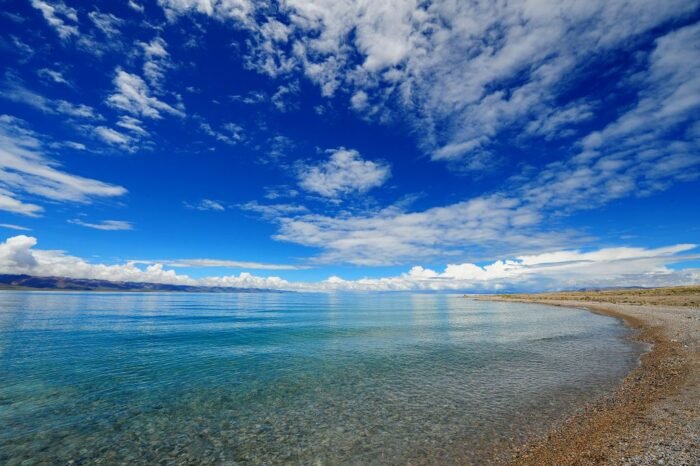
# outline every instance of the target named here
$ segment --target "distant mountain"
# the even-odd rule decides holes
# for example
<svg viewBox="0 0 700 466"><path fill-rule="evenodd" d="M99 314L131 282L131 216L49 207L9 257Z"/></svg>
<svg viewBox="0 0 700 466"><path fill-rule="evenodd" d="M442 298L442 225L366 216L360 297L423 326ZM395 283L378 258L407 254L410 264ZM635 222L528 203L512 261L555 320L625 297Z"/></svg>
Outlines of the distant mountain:
<svg viewBox="0 0 700 466"><path fill-rule="evenodd" d="M583 292L609 291L639 290L648 289L651 287L637 286L610 286L606 287L600 287L580 288L572 291Z"/></svg>
<svg viewBox="0 0 700 466"><path fill-rule="evenodd" d="M112 291L135 292L218 292L255 293L266 292L283 293L284 291L265 289L248 288L193 286L138 282L127 282L89 279L77 279L65 277L41 277L25 275L0 274L0 290L54 290L77 291Z"/></svg>

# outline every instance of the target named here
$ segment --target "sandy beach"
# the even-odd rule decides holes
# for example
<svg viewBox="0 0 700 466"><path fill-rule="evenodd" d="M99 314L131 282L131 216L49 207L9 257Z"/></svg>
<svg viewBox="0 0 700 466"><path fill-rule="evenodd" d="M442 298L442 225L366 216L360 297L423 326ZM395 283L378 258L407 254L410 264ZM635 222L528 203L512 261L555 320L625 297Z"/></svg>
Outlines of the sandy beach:
<svg viewBox="0 0 700 466"><path fill-rule="evenodd" d="M518 449L511 460L516 465L700 465L700 287L676 287L660 289L637 290L596 291L492 296L484 299L542 303L556 306L577 307L618 318L635 330L634 339L650 344L650 351L642 356L639 366L629 374L613 393L586 406L546 435Z"/></svg>

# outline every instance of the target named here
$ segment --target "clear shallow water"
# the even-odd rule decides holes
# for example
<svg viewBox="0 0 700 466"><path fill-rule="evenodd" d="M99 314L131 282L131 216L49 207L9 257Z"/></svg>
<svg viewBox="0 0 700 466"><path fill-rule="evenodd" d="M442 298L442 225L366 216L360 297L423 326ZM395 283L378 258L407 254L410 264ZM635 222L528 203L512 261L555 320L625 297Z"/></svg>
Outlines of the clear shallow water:
<svg viewBox="0 0 700 466"><path fill-rule="evenodd" d="M496 449L521 441L614 385L635 365L641 349L623 338L628 332L617 320L574 309L558 309L530 304L480 302L446 295L180 294L49 293L0 292L0 464L68 463L85 464L211 463L216 464L391 464L453 462L483 462Z"/></svg>

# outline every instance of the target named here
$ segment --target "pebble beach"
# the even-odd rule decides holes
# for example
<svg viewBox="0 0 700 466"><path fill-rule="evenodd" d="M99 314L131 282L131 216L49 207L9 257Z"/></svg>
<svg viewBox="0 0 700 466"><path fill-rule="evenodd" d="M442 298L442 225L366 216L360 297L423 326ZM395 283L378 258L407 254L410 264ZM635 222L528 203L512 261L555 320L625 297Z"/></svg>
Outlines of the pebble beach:
<svg viewBox="0 0 700 466"><path fill-rule="evenodd" d="M621 319L635 331L633 338L649 345L649 351L642 356L639 364L614 391L587 405L543 436L517 449L510 462L515 465L700 465L700 287L678 287L648 290L597 291L493 296L485 299L549 304L553 306L577 307Z"/></svg>

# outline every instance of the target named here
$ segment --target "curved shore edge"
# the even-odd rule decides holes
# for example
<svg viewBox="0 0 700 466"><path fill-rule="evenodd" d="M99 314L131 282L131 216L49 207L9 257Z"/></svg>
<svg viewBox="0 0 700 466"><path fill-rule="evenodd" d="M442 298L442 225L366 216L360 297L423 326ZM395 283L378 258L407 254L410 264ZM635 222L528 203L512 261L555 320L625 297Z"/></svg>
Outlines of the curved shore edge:
<svg viewBox="0 0 700 466"><path fill-rule="evenodd" d="M673 306L646 303L639 299L625 299L615 302L605 293L591 294L591 292L560 294L481 296L477 299L545 304L554 306L584 308L590 311L620 319L635 331L633 339L653 345L651 350L642 355L639 366L632 371L613 392L589 404L551 430L544 436L516 449L509 463L516 465L700 465L700 310L693 298L689 300L672 301Z"/></svg>

